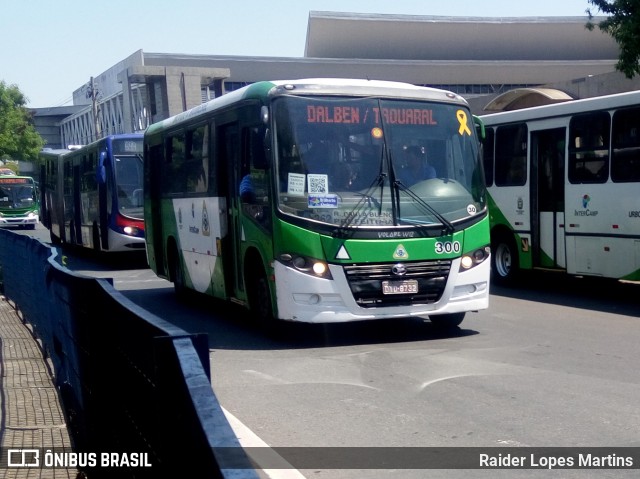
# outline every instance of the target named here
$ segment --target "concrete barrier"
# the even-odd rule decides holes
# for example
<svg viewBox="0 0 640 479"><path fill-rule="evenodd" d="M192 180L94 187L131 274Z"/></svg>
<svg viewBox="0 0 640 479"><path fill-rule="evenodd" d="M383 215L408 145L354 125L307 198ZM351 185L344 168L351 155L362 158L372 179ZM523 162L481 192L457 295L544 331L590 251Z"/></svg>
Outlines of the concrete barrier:
<svg viewBox="0 0 640 479"><path fill-rule="evenodd" d="M76 274L56 262L57 250L31 237L0 229L0 276L5 296L17 305L26 321L31 324L54 368L56 386L60 392L76 451L97 457L97 464L87 467L89 478L114 477L113 467L101 467L100 454L115 453L114 458L135 459L136 465L118 465L117 477L185 477L258 478L226 419L211 387L209 365L208 337L203 334L190 334L139 307L115 290L111 280L91 278ZM221 462L226 455L225 451L234 451L234 467L226 469ZM151 466L138 464L141 457Z"/></svg>

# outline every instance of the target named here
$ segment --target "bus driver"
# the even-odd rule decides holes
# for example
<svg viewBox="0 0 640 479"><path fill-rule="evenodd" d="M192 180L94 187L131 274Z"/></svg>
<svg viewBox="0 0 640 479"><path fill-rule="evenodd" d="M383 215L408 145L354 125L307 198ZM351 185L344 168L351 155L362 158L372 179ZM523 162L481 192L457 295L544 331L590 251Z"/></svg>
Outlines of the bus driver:
<svg viewBox="0 0 640 479"><path fill-rule="evenodd" d="M405 186L410 186L424 180L436 178L436 171L434 167L428 164L426 153L422 147L416 146L410 146L403 149L404 159L402 166L396 170L396 178Z"/></svg>

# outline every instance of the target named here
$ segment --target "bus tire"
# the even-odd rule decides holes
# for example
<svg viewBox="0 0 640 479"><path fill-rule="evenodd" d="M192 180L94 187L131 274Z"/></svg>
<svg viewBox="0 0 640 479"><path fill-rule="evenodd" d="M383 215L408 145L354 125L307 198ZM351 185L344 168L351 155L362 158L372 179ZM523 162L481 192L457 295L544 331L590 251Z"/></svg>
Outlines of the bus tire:
<svg viewBox="0 0 640 479"><path fill-rule="evenodd" d="M51 243L55 246L58 246L62 244L62 240L57 236L50 230L50 239Z"/></svg>
<svg viewBox="0 0 640 479"><path fill-rule="evenodd" d="M77 242L75 240L76 236L75 231L75 226L73 221L70 221L69 226L69 238L67 238L67 242L72 245L73 245Z"/></svg>
<svg viewBox="0 0 640 479"><path fill-rule="evenodd" d="M274 328L276 321L273 314L271 295L267 277L262 266L256 271L254 271L249 280L248 297L250 310L253 317L261 328L270 331Z"/></svg>
<svg viewBox="0 0 640 479"><path fill-rule="evenodd" d="M450 313L446 314L434 315L429 316L430 321L436 328L441 329L451 329L457 327L461 324L465 317L465 312L459 313Z"/></svg>
<svg viewBox="0 0 640 479"><path fill-rule="evenodd" d="M100 238L100 234L98 226L95 222L93 228L92 234L93 248L96 252L100 252L101 250Z"/></svg>
<svg viewBox="0 0 640 479"><path fill-rule="evenodd" d="M518 254L513 238L503 235L499 235L492 243L492 278L495 283L501 285L506 285L513 284L516 278L519 267Z"/></svg>
<svg viewBox="0 0 640 479"><path fill-rule="evenodd" d="M185 284L184 272L181 263L176 244L172 244L169 250L170 251L169 260L170 279L174 285L174 291L178 300L182 300L186 299L187 291Z"/></svg>

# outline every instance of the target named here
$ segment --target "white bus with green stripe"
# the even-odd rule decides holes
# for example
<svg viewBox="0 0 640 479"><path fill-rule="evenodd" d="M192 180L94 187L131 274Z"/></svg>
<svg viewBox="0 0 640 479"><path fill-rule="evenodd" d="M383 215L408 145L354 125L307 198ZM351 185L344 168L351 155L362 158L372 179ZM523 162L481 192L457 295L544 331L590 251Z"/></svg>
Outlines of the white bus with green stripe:
<svg viewBox="0 0 640 479"><path fill-rule="evenodd" d="M600 277L639 281L640 275L640 92L630 92L482 116L486 129L484 144L485 172L489 193L494 280L504 283L512 282L520 270L547 269L565 272L571 275Z"/></svg>
<svg viewBox="0 0 640 479"><path fill-rule="evenodd" d="M439 325L459 325L466 312L488 308L490 259L487 199L475 122L464 99L450 92L391 82L337 79L258 82L150 126L145 133L145 220L148 263L158 276L172 280L178 294L191 290L245 305L261 322L275 319L315 323L342 322L383 318L424 317ZM418 174L408 174L407 153L410 149L418 154L423 172L427 161L436 171L436 177L422 180Z"/></svg>

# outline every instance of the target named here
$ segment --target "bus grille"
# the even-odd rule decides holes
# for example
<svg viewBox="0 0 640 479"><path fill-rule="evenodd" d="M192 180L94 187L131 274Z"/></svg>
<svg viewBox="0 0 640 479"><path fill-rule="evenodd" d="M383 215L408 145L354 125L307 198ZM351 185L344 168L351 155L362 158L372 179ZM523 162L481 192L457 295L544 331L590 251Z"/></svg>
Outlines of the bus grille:
<svg viewBox="0 0 640 479"><path fill-rule="evenodd" d="M437 302L441 297L445 287L451 267L451 260L436 260L432 261L391 263L365 264L356 264L343 267L351 290L357 303L362 307L401 306L416 304L427 304ZM418 284L418 292L403 294L383 294L382 285L384 281L398 281L401 280L416 280ZM392 268L396 265L402 265L405 269L405 273L401 275L394 274Z"/></svg>

